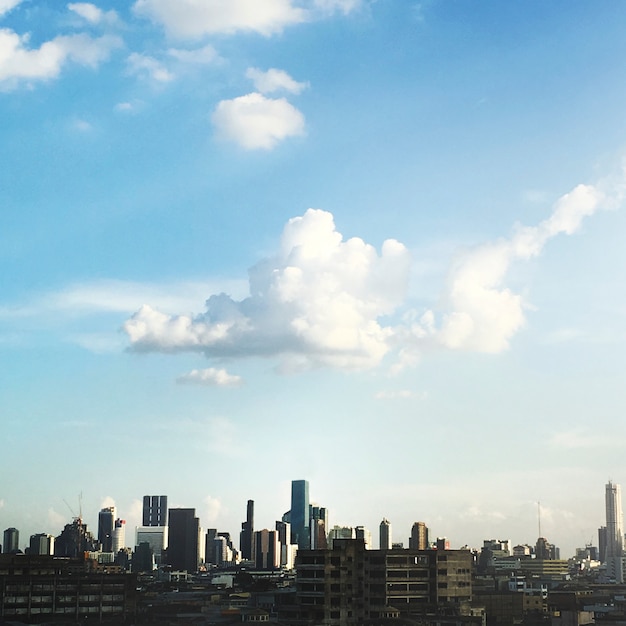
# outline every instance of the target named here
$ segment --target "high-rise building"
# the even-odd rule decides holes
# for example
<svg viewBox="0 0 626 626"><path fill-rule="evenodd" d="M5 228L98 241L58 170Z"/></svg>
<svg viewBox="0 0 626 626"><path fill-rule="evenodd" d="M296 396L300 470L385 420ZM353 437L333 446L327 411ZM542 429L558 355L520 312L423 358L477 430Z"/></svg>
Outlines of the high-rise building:
<svg viewBox="0 0 626 626"><path fill-rule="evenodd" d="M621 501L621 490L620 485L612 483L609 479L605 489L606 521L606 541L605 554L606 574L609 579L614 581L619 584L624 582L624 555L623 544L624 540L623 515Z"/></svg>
<svg viewBox="0 0 626 626"><path fill-rule="evenodd" d="M327 537L328 517L327 508L316 505L309 505L309 525L310 549L323 549L327 548Z"/></svg>
<svg viewBox="0 0 626 626"><path fill-rule="evenodd" d="M3 553L7 554L16 553L19 551L19 530L13 527L5 529L3 536L3 540L2 549Z"/></svg>
<svg viewBox="0 0 626 626"><path fill-rule="evenodd" d="M391 523L384 517L380 524L379 529L379 549L383 550L388 549L388 550L392 549L392 540Z"/></svg>
<svg viewBox="0 0 626 626"><path fill-rule="evenodd" d="M608 481L605 492L607 541L606 546L606 557L617 557L622 556L624 531L623 526L623 517L621 501L621 490L620 485Z"/></svg>
<svg viewBox="0 0 626 626"><path fill-rule="evenodd" d="M149 527L141 526L136 529L136 542L135 544L138 548L143 542L148 544L153 555L156 565L162 565L163 554L168 541L168 530L167 526L163 527Z"/></svg>
<svg viewBox="0 0 626 626"><path fill-rule="evenodd" d="M192 573L197 572L199 563L199 539L200 529L199 520L195 515L195 508L176 508L168 510L169 520L169 539L167 553L167 560L174 570L186 571Z"/></svg>
<svg viewBox="0 0 626 626"><path fill-rule="evenodd" d="M242 523L242 529L240 535L240 542L241 558L245 560L253 560L254 536L254 500L248 500L247 504L246 521Z"/></svg>
<svg viewBox="0 0 626 626"><path fill-rule="evenodd" d="M125 529L126 521L122 519L116 519L114 525L112 545L112 551L116 554L121 550L126 547L125 542Z"/></svg>
<svg viewBox="0 0 626 626"><path fill-rule="evenodd" d="M309 486L308 481L304 480L292 480L290 518L292 538L292 542L298 545L299 549L309 549L310 545L309 532Z"/></svg>
<svg viewBox="0 0 626 626"><path fill-rule="evenodd" d="M424 550L428 549L428 528L424 522L418 521L413 524L409 541L409 548L412 549Z"/></svg>
<svg viewBox="0 0 626 626"><path fill-rule="evenodd" d="M143 527L168 526L168 519L167 496L155 496L145 495L143 498L143 518L142 523Z"/></svg>
<svg viewBox="0 0 626 626"><path fill-rule="evenodd" d="M29 555L54 555L54 544L55 538L51 535L40 533L42 534L31 535L29 545Z"/></svg>
<svg viewBox="0 0 626 626"><path fill-rule="evenodd" d="M113 551L113 537L116 511L114 506L101 509L98 518L98 541L101 545L102 552L109 553Z"/></svg>
<svg viewBox="0 0 626 626"><path fill-rule="evenodd" d="M256 559L255 568L263 570L271 570L280 568L280 557L281 555L278 531L271 531L267 529L263 529L254 533L255 541L255 551Z"/></svg>

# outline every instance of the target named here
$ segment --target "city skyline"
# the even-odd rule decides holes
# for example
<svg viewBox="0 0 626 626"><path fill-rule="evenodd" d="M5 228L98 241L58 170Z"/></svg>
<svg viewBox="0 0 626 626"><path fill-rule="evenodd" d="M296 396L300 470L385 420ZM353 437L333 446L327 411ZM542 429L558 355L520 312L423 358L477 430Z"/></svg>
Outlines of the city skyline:
<svg viewBox="0 0 626 626"><path fill-rule="evenodd" d="M141 510L136 517L140 522L133 527L131 519L132 539L125 535L126 520L116 519L113 529L111 525L116 515L116 506L110 504L102 508L97 516L97 525L93 533L104 552L110 552L113 545L135 549L140 542L147 540L160 563L160 549L169 543L169 524L164 524L172 512L177 516L178 544L185 543L189 534L189 521L194 520L196 532L201 531L202 541L207 531L230 537L241 558L245 550L242 542L252 542L256 532L261 530L272 532L282 523L277 514L275 520L262 527L254 527L254 500L247 500L245 508L245 521L240 523L241 532L224 527L217 528L205 525L200 517L195 517L197 508L177 506L164 508L168 501L167 495L153 496L146 495L136 501L136 509L141 503ZM414 549L425 549L429 546L447 545L446 549L458 549L463 548L479 551L484 543L505 541L509 547L520 546L535 546L535 540L527 538L512 539L502 534L497 541L486 532L483 538L472 543L459 541L445 535L432 534L426 522L413 522L405 538L403 528L397 537L393 535L391 521L384 516L378 527L378 544L371 547L390 549L396 545ZM622 558L624 537L622 524L621 485L610 480L605 486L605 526L600 526L595 535L582 545L576 546L570 553L541 558L572 558L575 550L593 546L599 550L600 559L614 569L622 569L616 563ZM310 501L308 509L317 515L322 514L325 535L330 536L331 531L351 528L358 537L360 528L371 536L373 530L356 521L328 524L328 510ZM55 537L56 531L30 533L19 542L20 528L10 527L4 530L5 543L9 539L10 550L21 549L29 545L35 537ZM291 507L301 508L308 500L309 484L307 480L291 480ZM541 531L540 518L540 504L536 502L540 536L536 540L536 550L540 550L539 546L552 546L561 554L558 536L548 537ZM306 532L306 540L302 540L302 534L292 534L292 527L289 523L292 542L305 550L313 542ZM73 517L75 523L80 520L86 530L90 528L89 516ZM292 517L292 509L282 514L283 521ZM245 528L252 530L251 538L246 539ZM179 546L178 551L189 551L189 546L183 548ZM157 539L154 533L158 529L161 533ZM66 530L72 522L67 519ZM126 538L123 546L118 542Z"/></svg>
<svg viewBox="0 0 626 626"><path fill-rule="evenodd" d="M455 548L491 537L535 543L540 501L542 534L566 554L592 541L605 521L603 484L626 481L624 405L626 232L624 157L626 139L625 3L613 2L431 2L395 0L257 0L254 12L248 0L100 0L89 2L6 0L0 3L0 121L2 216L0 242L0 409L2 425L0 525L19 528L21 537L59 531L81 508L94 533L99 510L113 506L129 531L141 523L143 494L169 494L169 508L195 508L202 526L228 529L237 538L249 498L255 501L255 528L269 528L290 508L293 477L309 480L311 500L327 511L330 525L364 525L376 538L381 518L390 519L396 540L407 543L413 523L424 520L433 538L447 536Z"/></svg>

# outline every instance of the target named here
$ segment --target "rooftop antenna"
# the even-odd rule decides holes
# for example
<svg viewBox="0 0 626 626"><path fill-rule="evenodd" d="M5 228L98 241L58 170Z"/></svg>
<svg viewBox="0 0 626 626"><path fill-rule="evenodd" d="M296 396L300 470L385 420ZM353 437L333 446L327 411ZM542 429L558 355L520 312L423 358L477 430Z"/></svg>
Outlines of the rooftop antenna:
<svg viewBox="0 0 626 626"><path fill-rule="evenodd" d="M538 500L537 504L538 508L538 535L541 539L542 536L541 531L541 512L540 503Z"/></svg>

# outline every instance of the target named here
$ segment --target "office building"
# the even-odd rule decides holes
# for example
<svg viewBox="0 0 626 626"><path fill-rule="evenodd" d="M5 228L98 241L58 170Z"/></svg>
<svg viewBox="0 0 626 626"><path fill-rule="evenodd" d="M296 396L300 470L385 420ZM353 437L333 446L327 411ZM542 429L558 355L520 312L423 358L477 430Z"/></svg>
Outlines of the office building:
<svg viewBox="0 0 626 626"><path fill-rule="evenodd" d="M267 529L263 529L254 533L255 543L255 567L260 570L272 570L280 568L280 554L279 533L276 531L271 531Z"/></svg>
<svg viewBox="0 0 626 626"><path fill-rule="evenodd" d="M169 526L167 556L167 563L175 570L193 573L197 572L199 563L199 551L200 529L199 520L195 515L195 508L175 508L168 510Z"/></svg>
<svg viewBox="0 0 626 626"><path fill-rule="evenodd" d="M3 536L3 540L2 549L3 553L8 554L16 554L19 550L19 530L13 527L5 529Z"/></svg>
<svg viewBox="0 0 626 626"><path fill-rule="evenodd" d="M292 541L295 545L296 543L300 549L307 549L310 547L309 528L309 486L308 481L304 480L292 480L291 499L291 509L289 519L291 525Z"/></svg>
<svg viewBox="0 0 626 626"><path fill-rule="evenodd" d="M411 535L409 541L409 548L412 549L424 550L428 549L428 528L424 522L419 521L414 523L411 529Z"/></svg>
<svg viewBox="0 0 626 626"><path fill-rule="evenodd" d="M315 505L310 505L309 510L309 531L310 543L309 547L312 549L323 549L327 548L327 538L328 516L326 508Z"/></svg>
<svg viewBox="0 0 626 626"><path fill-rule="evenodd" d="M116 519L114 525L112 547L112 551L116 554L121 550L126 547L125 534L125 529L126 521L122 519Z"/></svg>
<svg viewBox="0 0 626 626"><path fill-rule="evenodd" d="M162 527L168 525L168 519L167 496L155 496L145 495L143 498L143 514L142 525L145 527L154 527L158 526Z"/></svg>
<svg viewBox="0 0 626 626"><path fill-rule="evenodd" d="M168 539L168 526L163 527L153 526L147 527L143 526L136 529L136 540L135 545L139 546L143 543L147 543L153 553L156 564L161 565L163 561L163 554L167 545Z"/></svg>
<svg viewBox="0 0 626 626"><path fill-rule="evenodd" d="M240 544L241 558L244 560L252 560L254 557L253 553L254 543L254 500L247 500L246 521L242 523L242 529L240 535Z"/></svg>
<svg viewBox="0 0 626 626"><path fill-rule="evenodd" d="M28 553L31 555L54 555L54 544L55 538L51 535L42 533L40 534L31 535L29 543L29 548Z"/></svg>
<svg viewBox="0 0 626 626"><path fill-rule="evenodd" d="M379 529L379 549L383 550L387 549L388 550L392 549L392 540L391 523L384 517L380 524Z"/></svg>
<svg viewBox="0 0 626 626"><path fill-rule="evenodd" d="M88 529L87 524L83 523L81 518L75 518L71 524L66 524L60 535L55 538L54 545L54 555L75 558L82 556L86 552L97 552L99 549L99 542Z"/></svg>
<svg viewBox="0 0 626 626"><path fill-rule="evenodd" d="M116 511L114 506L101 509L98 516L98 541L101 546L101 551L109 553L113 551L113 537Z"/></svg>

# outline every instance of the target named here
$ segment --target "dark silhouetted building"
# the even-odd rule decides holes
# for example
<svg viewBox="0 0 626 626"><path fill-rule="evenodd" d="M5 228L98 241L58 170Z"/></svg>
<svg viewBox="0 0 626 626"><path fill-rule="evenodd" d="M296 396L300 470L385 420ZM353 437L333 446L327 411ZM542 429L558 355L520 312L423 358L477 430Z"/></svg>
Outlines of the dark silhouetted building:
<svg viewBox="0 0 626 626"><path fill-rule="evenodd" d="M103 508L99 513L98 520L98 540L101 546L101 551L109 553L113 551L113 538L115 523L115 506Z"/></svg>
<svg viewBox="0 0 626 626"><path fill-rule="evenodd" d="M4 553L9 554L14 554L19 552L19 530L13 527L10 527L5 530L3 534L3 540L2 549Z"/></svg>
<svg viewBox="0 0 626 626"><path fill-rule="evenodd" d="M79 518L75 518L72 523L66 525L60 535L55 538L54 547L54 555L75 558L83 556L85 552L94 552L98 551L99 544L97 540L88 529L86 524Z"/></svg>
<svg viewBox="0 0 626 626"><path fill-rule="evenodd" d="M424 550L428 548L428 528L424 522L415 522L412 527L409 542L409 548L412 549Z"/></svg>
<svg viewBox="0 0 626 626"><path fill-rule="evenodd" d="M55 538L51 535L42 533L40 534L31 535L29 545L28 553L31 555L54 555L54 544Z"/></svg>
<svg viewBox="0 0 626 626"><path fill-rule="evenodd" d="M248 500L247 504L246 521L242 523L242 529L240 535L240 547L242 560L253 560L254 534L254 500Z"/></svg>
<svg viewBox="0 0 626 626"><path fill-rule="evenodd" d="M199 559L199 540L200 531L199 520L195 515L195 509L181 508L177 508L168 510L169 518L169 540L167 552L167 563L175 570L186 571L192 573L198 571Z"/></svg>

